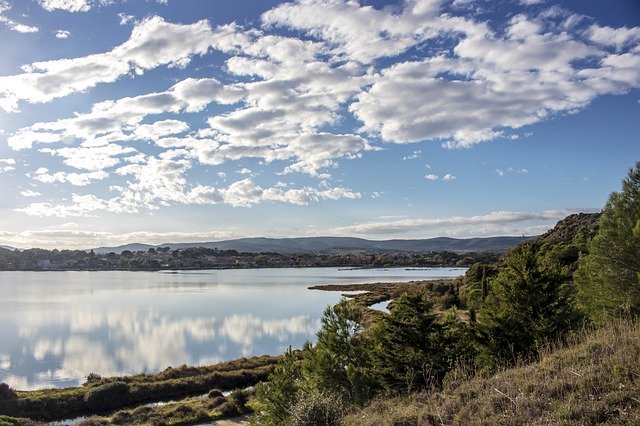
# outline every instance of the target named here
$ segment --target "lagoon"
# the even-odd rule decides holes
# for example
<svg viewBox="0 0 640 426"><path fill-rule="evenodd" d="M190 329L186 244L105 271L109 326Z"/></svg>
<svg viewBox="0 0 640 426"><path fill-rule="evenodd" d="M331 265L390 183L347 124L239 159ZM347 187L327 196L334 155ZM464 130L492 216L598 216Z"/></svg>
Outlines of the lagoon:
<svg viewBox="0 0 640 426"><path fill-rule="evenodd" d="M314 339L324 307L340 300L340 293L308 290L310 285L388 282L449 278L463 274L466 268L368 269L309 268L137 272L117 271L67 272L0 272L0 380L19 390L80 385L91 372L106 376L158 372L169 366L213 364L220 361L265 354L280 354L288 347L300 348L305 341Z"/></svg>

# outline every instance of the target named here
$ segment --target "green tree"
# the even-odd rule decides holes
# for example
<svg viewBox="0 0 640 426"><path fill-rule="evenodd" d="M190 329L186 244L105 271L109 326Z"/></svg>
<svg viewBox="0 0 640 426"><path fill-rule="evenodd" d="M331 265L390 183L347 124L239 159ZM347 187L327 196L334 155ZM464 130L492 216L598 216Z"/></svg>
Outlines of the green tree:
<svg viewBox="0 0 640 426"><path fill-rule="evenodd" d="M375 330L375 347L373 355L376 372L387 391L391 393L407 393L420 389L429 387L439 382L446 370L446 358L442 341L442 328L433 309L433 304L426 294L411 292L404 294L395 300L389 314L381 318Z"/></svg>
<svg viewBox="0 0 640 426"><path fill-rule="evenodd" d="M636 162L635 167L630 170L627 177L623 180L621 192L612 192L601 216L599 231L589 244L589 254L580 259L579 266L576 273L577 297L579 306L597 323L601 323L612 317L622 314L637 316L640 312L640 162Z"/></svg>
<svg viewBox="0 0 640 426"><path fill-rule="evenodd" d="M259 384L256 389L256 409L255 424L271 426L278 426L286 423L291 414L291 408L297 402L302 384L302 373L300 361L294 352L289 348L270 376L267 381Z"/></svg>
<svg viewBox="0 0 640 426"><path fill-rule="evenodd" d="M481 364L492 364L496 362L513 362L520 358L534 356L538 346L546 341L560 336L578 324L580 318L573 306L573 291L567 277L557 272L556 268L545 267L545 257L541 254L540 245L534 242L518 246L507 254L499 273L493 281L491 292L479 312L475 326L478 341L482 348Z"/></svg>
<svg viewBox="0 0 640 426"><path fill-rule="evenodd" d="M340 398L347 403L361 405L369 401L376 391L376 384L370 366L370 354L371 340L363 332L361 309L352 305L348 300L342 300L337 304L325 309L321 323L321 328L318 332L316 346L308 354L303 361L303 373L308 384L322 394L333 395Z"/></svg>

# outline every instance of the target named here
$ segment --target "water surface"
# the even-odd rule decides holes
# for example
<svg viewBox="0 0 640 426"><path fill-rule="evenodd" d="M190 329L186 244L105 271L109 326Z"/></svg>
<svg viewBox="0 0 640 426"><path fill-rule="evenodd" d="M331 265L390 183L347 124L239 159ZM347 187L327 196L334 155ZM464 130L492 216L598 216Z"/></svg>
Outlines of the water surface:
<svg viewBox="0 0 640 426"><path fill-rule="evenodd" d="M346 270L336 268L293 268L289 269L264 269L151 272L104 271L96 272L0 272L0 380L19 390L79 385L90 371L101 375L118 375L160 371L169 366L200 365L247 356L282 353L288 346L299 347L307 340L313 341L323 309L339 300L340 293L308 290L309 285L320 284L390 282L451 277L462 274L464 269L448 268Z"/></svg>

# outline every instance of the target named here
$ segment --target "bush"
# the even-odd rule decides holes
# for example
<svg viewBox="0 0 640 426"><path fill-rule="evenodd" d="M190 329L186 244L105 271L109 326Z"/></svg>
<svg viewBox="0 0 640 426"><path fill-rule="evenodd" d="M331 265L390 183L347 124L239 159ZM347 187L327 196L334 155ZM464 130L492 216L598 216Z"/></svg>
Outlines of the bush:
<svg viewBox="0 0 640 426"><path fill-rule="evenodd" d="M215 398L224 396L222 392L218 389L211 389L208 394L208 398L214 399Z"/></svg>
<svg viewBox="0 0 640 426"><path fill-rule="evenodd" d="M218 407L217 409L223 417L234 417L239 415L240 413L234 403L227 401Z"/></svg>
<svg viewBox="0 0 640 426"><path fill-rule="evenodd" d="M84 396L84 400L90 410L99 412L106 411L126 405L130 397L130 390L128 385L124 382L114 382L99 386L88 391Z"/></svg>
<svg viewBox="0 0 640 426"><path fill-rule="evenodd" d="M95 373L91 372L93 373L89 373L86 377L86 380L84 384L82 385L87 385L98 381L102 379L102 378L99 374Z"/></svg>
<svg viewBox="0 0 640 426"><path fill-rule="evenodd" d="M248 401L248 395L242 390L235 390L230 394L230 398L236 406L237 407L239 411L243 411L245 409L247 401Z"/></svg>
<svg viewBox="0 0 640 426"><path fill-rule="evenodd" d="M4 383L0 383L0 400L3 400L16 399L17 397L16 393L8 384Z"/></svg>
<svg viewBox="0 0 640 426"><path fill-rule="evenodd" d="M316 393L302 396L292 408L290 422L292 426L331 426L340 424L340 420L346 410L343 401L338 397Z"/></svg>

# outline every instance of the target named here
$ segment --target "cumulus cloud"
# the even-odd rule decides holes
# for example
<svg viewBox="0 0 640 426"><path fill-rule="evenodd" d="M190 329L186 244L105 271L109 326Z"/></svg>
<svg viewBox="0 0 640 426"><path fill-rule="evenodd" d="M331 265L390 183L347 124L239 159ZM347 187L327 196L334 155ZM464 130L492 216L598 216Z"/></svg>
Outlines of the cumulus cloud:
<svg viewBox="0 0 640 426"><path fill-rule="evenodd" d="M466 9L463 16L446 2L430 0L406 1L394 7L377 8L353 1L302 0L281 4L262 15L259 27L245 28L232 24L212 28L207 21L176 25L154 15L134 24L130 38L110 50L82 57L36 62L24 66L21 74L0 77L0 108L14 112L24 103L42 103L146 72L159 67L185 68L195 56L220 51L225 61L216 78L183 78L165 90L98 102L87 111L49 122L34 123L7 135L8 145L14 150L33 149L52 155L80 172L52 171L40 177L48 182L91 184L104 174L119 177L126 182L111 185L114 198L90 200L96 209L74 208L68 211L80 215L101 210L131 212L177 203L225 203L242 207L272 201L300 204L336 198L357 198L358 192L344 189L263 187L250 178L216 188L193 181L188 173L195 165L215 165L246 159L261 164L277 163L278 175L303 173L324 180L344 161L357 159L390 143L437 142L448 148L465 147L499 138L516 139L515 129L579 110L599 96L624 93L640 85L640 28L607 28L557 12L524 7L499 26ZM99 3L87 0L40 0L46 10L82 11ZM428 173L426 180L450 181L456 178L451 174ZM193 121L192 113L206 114L206 121ZM404 159L419 159L422 151L416 150ZM20 210L33 213L42 209L35 207ZM133 18L121 15L123 25ZM68 214L63 204L57 214Z"/></svg>
<svg viewBox="0 0 640 426"><path fill-rule="evenodd" d="M200 21L187 25L169 23L160 17L155 16L146 19L136 24L129 39L108 52L70 59L61 59L34 63L23 66L24 73L10 76L0 77L0 107L8 112L18 111L19 100L34 103L42 103L74 93L89 89L100 83L112 83L121 77L130 74L139 74L162 65L177 67L185 67L190 61L192 56L205 54L211 47L231 43L228 38L237 35L226 27L214 31L206 21Z"/></svg>
<svg viewBox="0 0 640 426"><path fill-rule="evenodd" d="M53 183L69 183L75 186L85 186L96 180L101 180L107 178L108 174L101 170L88 173L72 173L62 172L49 173L48 168L39 168L33 173L28 173L27 176L33 179L41 182L50 184Z"/></svg>

